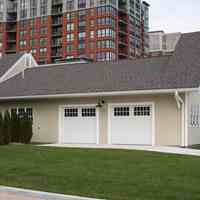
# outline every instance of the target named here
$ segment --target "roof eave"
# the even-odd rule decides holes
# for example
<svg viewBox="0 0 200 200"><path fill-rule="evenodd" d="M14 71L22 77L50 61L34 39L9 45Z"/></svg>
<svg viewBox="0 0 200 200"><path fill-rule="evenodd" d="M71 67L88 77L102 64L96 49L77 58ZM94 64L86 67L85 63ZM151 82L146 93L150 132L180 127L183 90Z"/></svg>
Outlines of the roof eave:
<svg viewBox="0 0 200 200"><path fill-rule="evenodd" d="M0 100L23 100L40 99L49 99L64 98L83 97L97 97L102 96L100 97L113 96L123 96L136 95L161 94L168 94L177 92L177 91L181 93L184 92L198 92L199 90L199 88L177 88L173 89L161 89L147 90L143 90L125 91L120 91L106 92L102 92L84 93L64 94L46 95L39 95L21 96L4 97L0 97Z"/></svg>

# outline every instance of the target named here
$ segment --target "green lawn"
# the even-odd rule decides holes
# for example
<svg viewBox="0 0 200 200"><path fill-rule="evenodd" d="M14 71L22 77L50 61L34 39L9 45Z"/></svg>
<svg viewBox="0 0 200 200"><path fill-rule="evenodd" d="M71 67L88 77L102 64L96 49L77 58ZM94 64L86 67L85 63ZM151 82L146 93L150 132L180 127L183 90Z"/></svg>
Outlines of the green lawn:
<svg viewBox="0 0 200 200"><path fill-rule="evenodd" d="M200 149L200 144L196 144L198 145L194 145L190 146L190 148L195 149Z"/></svg>
<svg viewBox="0 0 200 200"><path fill-rule="evenodd" d="M93 197L116 200L200 200L200 157L184 156L171 155L156 153L137 151L111 150L90 150L38 147L30 145L13 145L9 146L0 146L0 185L21 187L31 189L62 193L67 194Z"/></svg>

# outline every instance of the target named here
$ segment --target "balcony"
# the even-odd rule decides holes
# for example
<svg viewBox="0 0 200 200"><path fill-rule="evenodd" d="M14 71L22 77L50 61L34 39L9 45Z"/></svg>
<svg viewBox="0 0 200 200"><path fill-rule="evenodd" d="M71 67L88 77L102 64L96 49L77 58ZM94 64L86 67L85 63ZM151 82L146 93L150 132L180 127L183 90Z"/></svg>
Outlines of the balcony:
<svg viewBox="0 0 200 200"><path fill-rule="evenodd" d="M53 0L52 2L52 6L58 5L62 5L63 3L63 1L61 0Z"/></svg>
<svg viewBox="0 0 200 200"><path fill-rule="evenodd" d="M62 18L55 18L57 19L53 19L52 24L52 26L62 26Z"/></svg>
<svg viewBox="0 0 200 200"><path fill-rule="evenodd" d="M62 8L56 8L58 9L53 9L52 11L52 15L62 15Z"/></svg>
<svg viewBox="0 0 200 200"><path fill-rule="evenodd" d="M9 32L16 32L16 25L9 25L6 27L6 31Z"/></svg>
<svg viewBox="0 0 200 200"><path fill-rule="evenodd" d="M62 41L60 40L53 40L52 43L52 47L62 47Z"/></svg>

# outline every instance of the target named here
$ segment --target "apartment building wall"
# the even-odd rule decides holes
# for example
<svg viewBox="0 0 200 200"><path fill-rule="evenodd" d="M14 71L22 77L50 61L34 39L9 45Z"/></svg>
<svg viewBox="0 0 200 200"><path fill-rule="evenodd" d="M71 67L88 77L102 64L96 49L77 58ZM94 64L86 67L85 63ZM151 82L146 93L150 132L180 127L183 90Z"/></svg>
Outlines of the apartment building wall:
<svg viewBox="0 0 200 200"><path fill-rule="evenodd" d="M85 57L90 58L95 61L107 61L130 58L144 55L148 46L148 14L149 4L140 0L129 0L127 1L119 0L35 0L0 0L0 47L2 45L0 53L31 52L37 61L41 63L48 63L55 62L60 59L79 57ZM8 12L8 7L14 7L16 8ZM15 27L10 30L9 27ZM4 34L3 30L8 33ZM7 19L12 17L12 20ZM1 12L3 17L1 19Z"/></svg>
<svg viewBox="0 0 200 200"><path fill-rule="evenodd" d="M163 31L157 31L153 32L149 32L149 54L155 56L164 54L168 54L174 51L177 44L181 36L181 33L166 33Z"/></svg>

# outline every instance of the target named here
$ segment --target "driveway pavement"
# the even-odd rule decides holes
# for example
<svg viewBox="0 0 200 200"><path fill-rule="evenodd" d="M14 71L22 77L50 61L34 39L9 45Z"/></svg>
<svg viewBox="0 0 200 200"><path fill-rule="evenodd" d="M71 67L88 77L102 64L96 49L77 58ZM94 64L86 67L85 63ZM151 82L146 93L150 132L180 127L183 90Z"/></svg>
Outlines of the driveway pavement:
<svg viewBox="0 0 200 200"><path fill-rule="evenodd" d="M0 200L96 200L98 199L87 198L75 196L71 196L58 194L43 192L28 190L21 189L8 187L0 186Z"/></svg>
<svg viewBox="0 0 200 200"><path fill-rule="evenodd" d="M153 146L149 146L125 145L98 145L76 144L50 144L46 145L40 145L43 146L56 147L75 148L84 148L103 149L116 149L133 150L137 150L148 151L164 153L173 154L185 155L200 156L200 150L186 148L176 147L161 146L157 146L151 147Z"/></svg>

